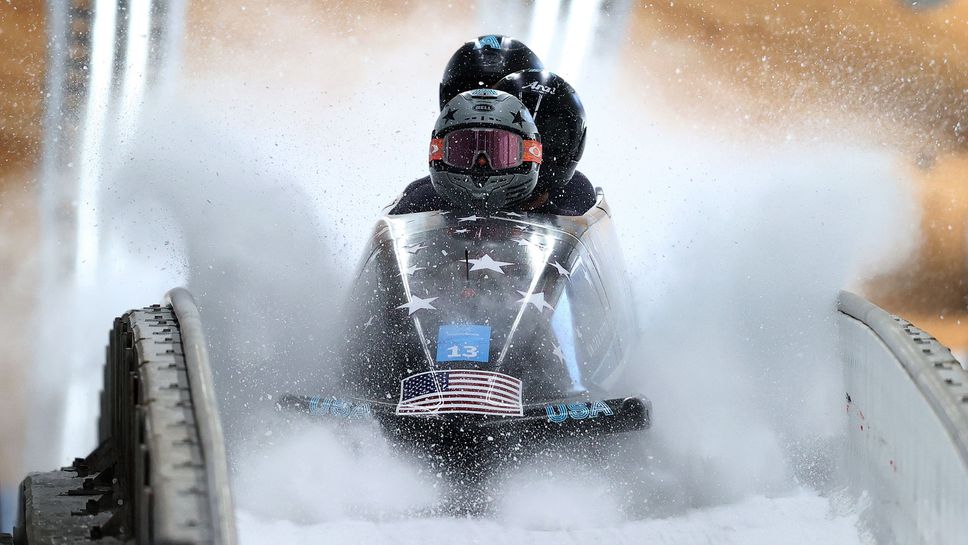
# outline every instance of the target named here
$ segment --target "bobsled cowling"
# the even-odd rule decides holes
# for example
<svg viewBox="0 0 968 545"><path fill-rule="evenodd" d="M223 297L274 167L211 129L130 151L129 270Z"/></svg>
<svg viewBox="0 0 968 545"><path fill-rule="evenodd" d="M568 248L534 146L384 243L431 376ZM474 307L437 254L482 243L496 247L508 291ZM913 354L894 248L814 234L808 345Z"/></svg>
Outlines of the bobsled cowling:
<svg viewBox="0 0 968 545"><path fill-rule="evenodd" d="M597 205L581 217L501 211L486 217L446 211L384 216L378 223L366 249L346 306L345 348L340 356L339 381L325 390L378 406L395 406L394 417L424 420L451 414L466 419L527 420L525 408L593 400L629 399L633 392L621 391L630 361L628 347L634 337L635 323L621 255L605 198L599 193Z"/></svg>

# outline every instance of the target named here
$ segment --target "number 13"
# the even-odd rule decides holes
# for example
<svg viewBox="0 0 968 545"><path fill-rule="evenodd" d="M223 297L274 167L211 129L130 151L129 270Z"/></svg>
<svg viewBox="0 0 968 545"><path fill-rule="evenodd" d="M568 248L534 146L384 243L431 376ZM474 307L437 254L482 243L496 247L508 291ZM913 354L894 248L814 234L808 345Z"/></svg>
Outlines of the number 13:
<svg viewBox="0 0 968 545"><path fill-rule="evenodd" d="M457 358L462 357L472 359L478 357L479 351L478 347L471 345L463 345L463 353L457 345L452 345L449 349L448 357L453 358Z"/></svg>

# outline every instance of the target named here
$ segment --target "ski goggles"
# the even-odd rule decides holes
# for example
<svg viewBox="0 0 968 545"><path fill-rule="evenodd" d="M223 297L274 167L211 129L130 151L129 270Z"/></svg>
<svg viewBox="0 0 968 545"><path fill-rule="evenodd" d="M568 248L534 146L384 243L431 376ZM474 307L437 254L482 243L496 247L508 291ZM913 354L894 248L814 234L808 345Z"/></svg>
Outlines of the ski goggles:
<svg viewBox="0 0 968 545"><path fill-rule="evenodd" d="M503 129L489 128L469 128L455 130L440 138L431 138L429 161L442 160L445 164L462 169L470 169L476 166L488 166L497 171L516 167L526 162L542 163L542 144L536 140L525 140L519 135Z"/></svg>

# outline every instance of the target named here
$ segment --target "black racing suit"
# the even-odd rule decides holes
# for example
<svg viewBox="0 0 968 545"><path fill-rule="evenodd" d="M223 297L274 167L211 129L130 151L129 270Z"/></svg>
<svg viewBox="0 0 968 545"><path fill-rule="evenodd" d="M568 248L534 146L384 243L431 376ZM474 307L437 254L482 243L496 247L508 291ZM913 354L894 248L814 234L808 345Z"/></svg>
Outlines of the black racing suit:
<svg viewBox="0 0 968 545"><path fill-rule="evenodd" d="M566 186L551 196L545 204L533 210L535 212L559 215L574 216L582 215L594 206L597 197L595 189L587 178L582 173L575 171L574 175ZM429 175L409 184L388 214L395 215L449 209L453 207L434 190Z"/></svg>

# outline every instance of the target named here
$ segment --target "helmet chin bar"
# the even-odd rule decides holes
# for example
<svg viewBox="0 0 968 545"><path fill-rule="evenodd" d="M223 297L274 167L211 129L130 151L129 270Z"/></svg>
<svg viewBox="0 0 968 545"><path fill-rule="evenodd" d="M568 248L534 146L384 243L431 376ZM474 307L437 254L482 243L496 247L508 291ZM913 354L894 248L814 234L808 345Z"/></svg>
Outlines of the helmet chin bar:
<svg viewBox="0 0 968 545"><path fill-rule="evenodd" d="M492 213L502 209L505 205L506 200L504 192L497 192L487 189L489 176L472 176L469 178L471 187L467 190L467 202L469 209L478 212Z"/></svg>
<svg viewBox="0 0 968 545"><path fill-rule="evenodd" d="M490 213L521 203L529 196L533 187L533 183L528 183L530 172L485 176L478 176L445 172L437 172L432 178L435 190L456 209Z"/></svg>

